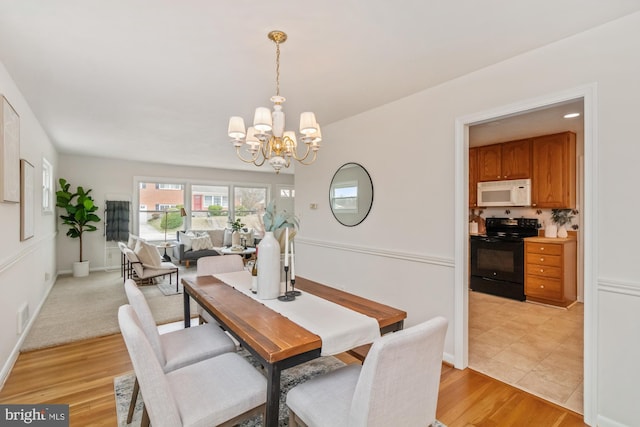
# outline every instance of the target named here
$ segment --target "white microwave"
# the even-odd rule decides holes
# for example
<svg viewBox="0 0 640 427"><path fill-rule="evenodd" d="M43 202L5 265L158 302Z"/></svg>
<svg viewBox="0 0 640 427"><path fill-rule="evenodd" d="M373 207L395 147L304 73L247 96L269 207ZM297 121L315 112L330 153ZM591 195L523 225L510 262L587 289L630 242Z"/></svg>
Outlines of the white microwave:
<svg viewBox="0 0 640 427"><path fill-rule="evenodd" d="M524 179L522 180L509 180L499 181L481 182L477 184L477 203L479 207L490 207L494 206L498 207L507 206L531 206L531 179Z"/></svg>

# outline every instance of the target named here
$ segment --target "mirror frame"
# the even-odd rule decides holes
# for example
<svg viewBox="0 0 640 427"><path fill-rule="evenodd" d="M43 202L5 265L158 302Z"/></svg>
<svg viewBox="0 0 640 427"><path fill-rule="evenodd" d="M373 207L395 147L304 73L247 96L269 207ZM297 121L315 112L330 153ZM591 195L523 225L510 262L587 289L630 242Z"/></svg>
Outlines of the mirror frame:
<svg viewBox="0 0 640 427"><path fill-rule="evenodd" d="M373 183L370 175L366 169L361 164L354 162L348 162L339 167L334 174L330 183L329 194L329 205L334 218L341 224L348 227L352 227L358 225L364 221L370 212L373 205L374 193ZM367 200L361 201L356 199L356 205L351 209L356 212L338 212L334 207L334 203L333 192L336 185L344 181L335 181L341 178L341 172L356 167L356 176L351 177L350 181L345 182L355 184L357 189L361 186L368 185L370 192L370 196ZM359 189L357 194L363 194ZM350 208L344 208L348 211Z"/></svg>

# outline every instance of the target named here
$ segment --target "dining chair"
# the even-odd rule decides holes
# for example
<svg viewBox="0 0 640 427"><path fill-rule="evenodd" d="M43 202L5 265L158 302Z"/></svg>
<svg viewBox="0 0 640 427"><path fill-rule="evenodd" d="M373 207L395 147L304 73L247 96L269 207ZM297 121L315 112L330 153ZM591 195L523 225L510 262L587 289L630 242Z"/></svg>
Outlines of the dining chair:
<svg viewBox="0 0 640 427"><path fill-rule="evenodd" d="M351 364L315 378L294 387L287 393L286 402L290 412L289 426L327 427L340 426L360 427L415 426L429 426L434 422L439 388L445 333L447 329L447 320L442 317L436 317L428 321L397 332L385 335L375 340L363 364Z"/></svg>
<svg viewBox="0 0 640 427"><path fill-rule="evenodd" d="M232 339L216 324L196 326L160 334L152 313L144 295L133 280L129 279L125 282L125 292L128 300L139 320L141 327L150 343L156 358L165 373L228 352L235 352L236 346ZM130 422L135 407L139 386L136 378L129 408L128 422Z"/></svg>
<svg viewBox="0 0 640 427"><path fill-rule="evenodd" d="M249 417L260 415L264 418L267 384L266 379L253 366L237 353L226 353L167 372L163 368L143 329L143 326L131 305L124 305L119 308L118 319L122 334L145 401L142 425L146 427L151 422L154 427L203 426L232 426Z"/></svg>
<svg viewBox="0 0 640 427"><path fill-rule="evenodd" d="M197 260L196 275L199 276L203 276L227 273L244 270L245 267L242 255L232 255L212 256L202 257ZM200 318L205 322L215 324L217 323L213 317L208 313L198 304L197 311Z"/></svg>

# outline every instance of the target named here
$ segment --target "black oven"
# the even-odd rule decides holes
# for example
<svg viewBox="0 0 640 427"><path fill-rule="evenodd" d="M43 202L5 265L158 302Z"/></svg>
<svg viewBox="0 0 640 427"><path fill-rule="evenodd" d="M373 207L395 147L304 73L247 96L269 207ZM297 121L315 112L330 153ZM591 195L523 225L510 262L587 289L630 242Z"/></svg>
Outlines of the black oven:
<svg viewBox="0 0 640 427"><path fill-rule="evenodd" d="M470 286L472 290L523 301L525 300L524 285L524 237L537 235L537 220L522 218L515 219L509 218L486 218L486 235L478 236L471 236L470 247L471 271Z"/></svg>

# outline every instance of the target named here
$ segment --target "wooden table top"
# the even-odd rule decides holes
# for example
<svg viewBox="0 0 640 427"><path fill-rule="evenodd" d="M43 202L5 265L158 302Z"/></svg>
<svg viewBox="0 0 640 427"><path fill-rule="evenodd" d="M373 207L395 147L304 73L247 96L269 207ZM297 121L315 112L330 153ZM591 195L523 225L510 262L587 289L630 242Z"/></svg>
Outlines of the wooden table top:
<svg viewBox="0 0 640 427"><path fill-rule="evenodd" d="M221 282L212 276L181 278L186 292L199 304L209 311L244 341L269 363L274 363L308 351L320 349L322 345L321 338L250 297ZM403 321L406 317L406 312L297 276L295 288L312 294L377 319L381 329Z"/></svg>

